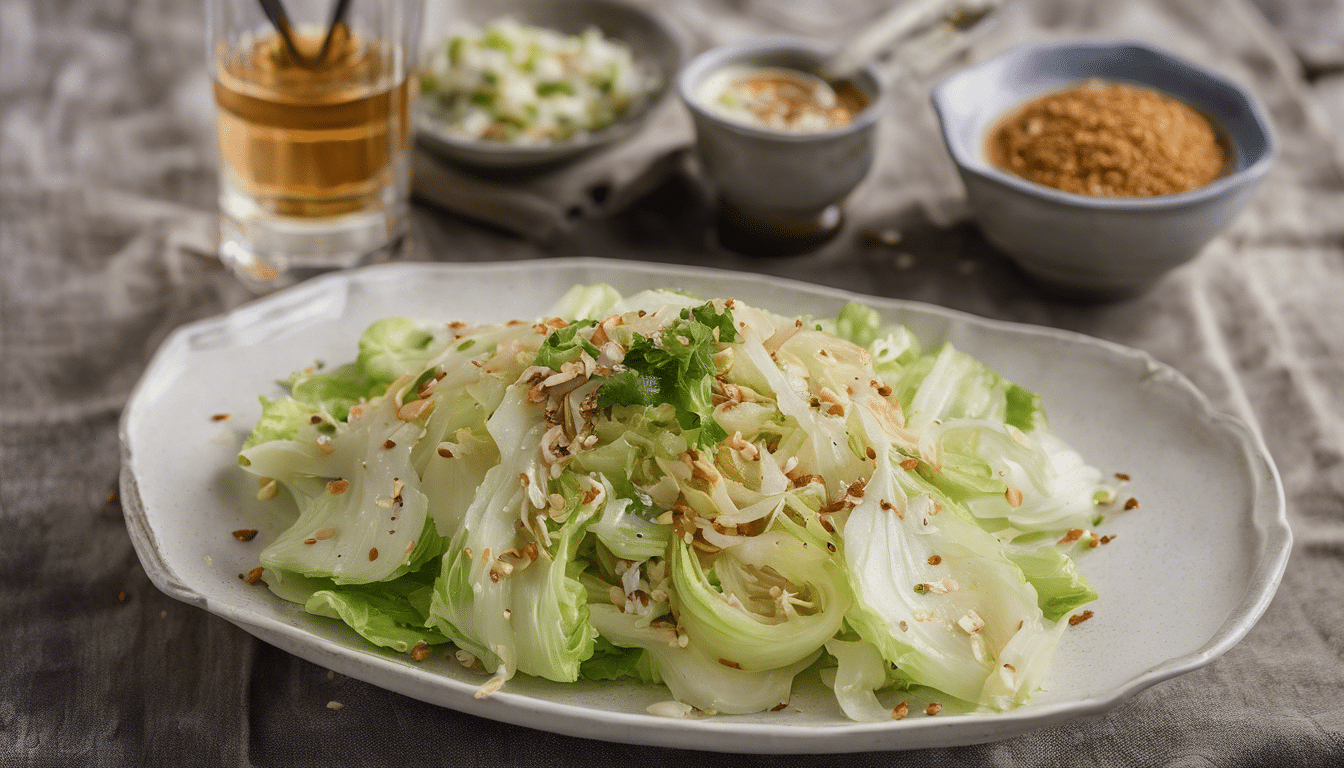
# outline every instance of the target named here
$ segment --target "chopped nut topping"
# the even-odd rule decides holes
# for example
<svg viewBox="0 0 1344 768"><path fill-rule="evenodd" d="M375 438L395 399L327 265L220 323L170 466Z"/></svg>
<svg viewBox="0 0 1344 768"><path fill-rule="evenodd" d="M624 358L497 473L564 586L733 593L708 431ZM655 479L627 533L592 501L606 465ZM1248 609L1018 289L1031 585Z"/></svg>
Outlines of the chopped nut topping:
<svg viewBox="0 0 1344 768"><path fill-rule="evenodd" d="M379 554L377 548L375 547L369 550L368 557L369 561L373 561L377 560Z"/></svg>
<svg viewBox="0 0 1344 768"><path fill-rule="evenodd" d="M423 661L431 653L428 644L424 641L419 641L409 652L412 659L417 662Z"/></svg>
<svg viewBox="0 0 1344 768"><path fill-rule="evenodd" d="M1139 501L1135 498L1130 497L1122 507L1126 510L1131 510L1139 507L1140 505Z"/></svg>
<svg viewBox="0 0 1344 768"><path fill-rule="evenodd" d="M935 554L929 557L927 561L929 565L939 565L942 559L940 555Z"/></svg>
<svg viewBox="0 0 1344 768"><path fill-rule="evenodd" d="M345 493L348 489L350 485L349 481L344 479L339 479L328 482L327 491L334 495L339 495Z"/></svg>
<svg viewBox="0 0 1344 768"><path fill-rule="evenodd" d="M385 449L390 449L395 448L396 444L392 439L388 439L384 442L383 447Z"/></svg>
<svg viewBox="0 0 1344 768"><path fill-rule="evenodd" d="M931 716L938 714L943 709L943 705L936 702L932 702L925 708L926 715Z"/></svg>
<svg viewBox="0 0 1344 768"><path fill-rule="evenodd" d="M1009 487L1005 492L1005 497L1010 507L1015 509L1021 506L1023 502L1023 495L1020 489Z"/></svg>
<svg viewBox="0 0 1344 768"><path fill-rule="evenodd" d="M254 584L259 581L264 572L264 568L260 567L255 567L248 572L244 578L247 584Z"/></svg>
<svg viewBox="0 0 1344 768"><path fill-rule="evenodd" d="M1117 535L1106 535L1099 538L1100 543L1104 545L1115 539Z"/></svg>
<svg viewBox="0 0 1344 768"><path fill-rule="evenodd" d="M742 666L737 662L733 661L723 658L719 658L718 662L723 665L731 668L741 670Z"/></svg>
<svg viewBox="0 0 1344 768"><path fill-rule="evenodd" d="M909 712L908 702L903 701L893 708L891 718L894 720L900 720L905 718Z"/></svg>
<svg viewBox="0 0 1344 768"><path fill-rule="evenodd" d="M1122 481L1128 481L1131 479L1129 474L1123 473L1118 472L1114 474L1116 478Z"/></svg>
<svg viewBox="0 0 1344 768"><path fill-rule="evenodd" d="M919 459L915 458L907 458L900 462L900 468L907 470L916 470L919 464Z"/></svg>
<svg viewBox="0 0 1344 768"><path fill-rule="evenodd" d="M968 634L975 634L985 627L985 621L973 610L968 610L964 615L957 620L957 624Z"/></svg>
<svg viewBox="0 0 1344 768"><path fill-rule="evenodd" d="M317 449L324 455L331 455L335 449L329 436L325 435L321 435L316 440Z"/></svg>
<svg viewBox="0 0 1344 768"><path fill-rule="evenodd" d="M1079 540L1084 535L1085 531L1079 528L1073 528L1068 530L1064 536L1056 544L1062 544L1071 543Z"/></svg>
<svg viewBox="0 0 1344 768"><path fill-rule="evenodd" d="M870 445L866 450L866 455L869 460L875 460L877 456L876 452Z"/></svg>
<svg viewBox="0 0 1344 768"><path fill-rule="evenodd" d="M257 529L240 529L232 532L232 536L239 541L249 542L255 538L258 533Z"/></svg>
<svg viewBox="0 0 1344 768"><path fill-rule="evenodd" d="M1085 610L1080 614L1076 614L1070 617L1068 621L1070 626L1075 626L1093 617L1094 616L1094 612L1090 610Z"/></svg>
<svg viewBox="0 0 1344 768"><path fill-rule="evenodd" d="M444 442L437 447L436 453L441 457L448 458L453 458L453 454L449 446L452 444Z"/></svg>
<svg viewBox="0 0 1344 768"><path fill-rule="evenodd" d="M231 414L225 413L217 413L212 416L211 420L216 422L223 421L227 420L231 418Z"/></svg>

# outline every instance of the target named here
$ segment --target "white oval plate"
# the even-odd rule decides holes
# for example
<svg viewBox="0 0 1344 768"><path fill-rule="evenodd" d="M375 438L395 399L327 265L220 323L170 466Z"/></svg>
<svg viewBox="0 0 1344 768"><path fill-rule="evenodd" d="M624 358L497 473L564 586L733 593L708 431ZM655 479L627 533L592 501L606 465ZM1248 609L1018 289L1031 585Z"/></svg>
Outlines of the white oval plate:
<svg viewBox="0 0 1344 768"><path fill-rule="evenodd" d="M1217 412L1186 378L1141 352L1072 333L987 320L935 306L871 297L763 276L629 262L588 259L484 264L396 264L328 275L249 304L224 316L185 325L165 340L133 393L121 419L122 492L127 524L142 564L161 591L217 614L268 643L333 670L418 699L484 717L575 736L621 742L734 752L851 752L971 744L1006 738L1075 717L1100 713L1155 683L1208 664L1243 637L1269 604L1285 568L1291 541L1278 474L1259 439L1241 423ZM859 298L915 331L927 346L947 340L1043 395L1052 427L1097 467L1129 473L1140 509L1112 515L1100 528L1118 539L1079 558L1101 596L1090 621L1068 629L1043 690L1026 705L1010 712L910 717L901 721L865 725L846 720L813 671L801 675L791 705L785 712L680 720L646 715L647 705L670 698L665 689L628 682L559 684L521 676L484 701L472 697L484 677L436 655L421 663L375 648L334 620L316 617L237 577L254 566L261 548L289 523L283 504L256 502L254 480L236 468L235 452L260 413L257 394L279 395L276 381L318 360L336 363L354 359L358 334L374 319L390 315L486 321L536 317L573 284L600 281L627 293L647 287L681 288L703 297L734 297L782 312L832 316L850 299ZM229 534L240 527L260 529L257 540L242 544Z"/></svg>

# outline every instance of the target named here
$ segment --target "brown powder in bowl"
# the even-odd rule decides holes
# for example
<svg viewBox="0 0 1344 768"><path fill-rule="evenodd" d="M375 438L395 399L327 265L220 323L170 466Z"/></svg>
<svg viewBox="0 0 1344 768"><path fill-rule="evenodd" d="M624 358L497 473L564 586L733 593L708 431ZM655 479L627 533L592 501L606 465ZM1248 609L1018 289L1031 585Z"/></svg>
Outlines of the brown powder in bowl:
<svg viewBox="0 0 1344 768"><path fill-rule="evenodd" d="M1172 194L1202 187L1225 173L1230 155L1216 127L1201 113L1180 101L1152 89L1101 81L1090 81L1035 99L1006 117L991 133L987 149L991 163L1027 180L1076 194L1105 197L1142 197Z"/></svg>

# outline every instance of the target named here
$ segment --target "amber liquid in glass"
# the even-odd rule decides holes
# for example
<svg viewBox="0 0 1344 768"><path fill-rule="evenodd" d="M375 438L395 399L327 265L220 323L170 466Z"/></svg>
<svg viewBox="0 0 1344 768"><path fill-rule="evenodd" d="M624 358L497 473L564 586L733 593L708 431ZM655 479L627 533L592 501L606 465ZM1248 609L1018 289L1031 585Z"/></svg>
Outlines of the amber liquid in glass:
<svg viewBox="0 0 1344 768"><path fill-rule="evenodd" d="M363 43L339 25L324 61L318 66L300 64L289 52L277 34L261 40L245 52L224 59L214 81L221 155L227 180L263 210L285 217L321 218L363 211L379 205L397 170L396 164L409 139L410 90L408 77L398 78L396 62L376 43ZM323 42L319 34L298 34L295 45L314 62Z"/></svg>

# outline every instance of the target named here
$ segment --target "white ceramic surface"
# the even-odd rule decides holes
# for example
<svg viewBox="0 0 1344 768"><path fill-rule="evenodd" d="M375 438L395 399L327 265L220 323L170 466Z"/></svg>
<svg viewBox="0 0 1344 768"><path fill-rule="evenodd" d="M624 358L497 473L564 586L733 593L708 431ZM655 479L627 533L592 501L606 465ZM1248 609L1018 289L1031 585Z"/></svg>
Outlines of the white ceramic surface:
<svg viewBox="0 0 1344 768"><path fill-rule="evenodd" d="M170 595L223 617L263 640L333 670L425 701L516 724L601 740L738 752L848 752L969 744L1001 739L1076 717L1100 713L1157 682L1208 664L1243 637L1270 602L1285 567L1291 540L1278 476L1260 441L1240 422L1216 412L1189 381L1144 353L1067 332L986 320L938 307L876 298L761 276L627 262L585 259L493 264L397 264L328 275L254 302L226 315L186 325L163 342L121 416L122 492L127 524L141 561L155 585ZM1067 630L1044 689L1024 707L1005 713L923 716L873 725L847 721L813 672L803 674L789 709L779 713L683 720L649 716L645 706L670 698L665 689L628 682L561 684L521 677L484 701L471 695L485 677L436 656L421 663L372 647L335 620L315 617L238 578L288 521L283 503L255 501L255 480L235 467L235 452L259 414L258 394L279 395L277 380L317 359L335 363L354 358L356 337L369 322L390 314L475 321L536 317L571 284L607 281L625 293L653 285L685 289L703 296L732 296L781 311L832 315L850 298L862 298L890 319L908 324L928 346L948 340L1043 395L1053 428L1098 467L1131 474L1140 509L1113 515L1100 529L1117 540L1082 556L1080 565L1101 594L1092 620ZM229 534L237 528L259 528L257 540L241 543Z"/></svg>
<svg viewBox="0 0 1344 768"><path fill-rule="evenodd" d="M1172 54L1134 42L1084 41L1023 46L968 68L944 80L932 94L947 148L965 183L972 210L984 236L1039 281L1064 290L1101 297L1131 294L1148 288L1170 270L1190 260L1239 213L1272 164L1277 146L1268 118L1253 96L1231 81ZM1161 90L1200 109L1222 127L1235 155L1232 171L1206 186L1179 194L1142 198L1097 197L1074 194L1031 182L994 167L986 157L985 139L1001 118L1031 99L1090 78L1128 82Z"/></svg>

